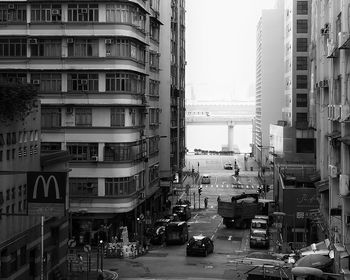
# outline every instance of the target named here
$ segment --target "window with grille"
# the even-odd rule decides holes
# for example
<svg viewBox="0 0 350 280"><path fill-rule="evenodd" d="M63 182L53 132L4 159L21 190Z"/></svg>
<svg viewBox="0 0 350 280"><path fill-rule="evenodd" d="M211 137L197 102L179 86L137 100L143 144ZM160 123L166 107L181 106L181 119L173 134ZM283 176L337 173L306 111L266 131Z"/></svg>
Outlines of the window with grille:
<svg viewBox="0 0 350 280"><path fill-rule="evenodd" d="M136 180L133 175L133 177L107 178L105 180L105 195L108 196L121 196L130 195L136 192Z"/></svg>
<svg viewBox="0 0 350 280"><path fill-rule="evenodd" d="M307 15L308 13L308 1L297 1L297 15Z"/></svg>
<svg viewBox="0 0 350 280"><path fill-rule="evenodd" d="M106 73L106 92L117 92L130 93L143 94L145 91L145 77L141 75L134 74L125 72L115 72L113 73Z"/></svg>
<svg viewBox="0 0 350 280"><path fill-rule="evenodd" d="M307 52L308 50L308 39L306 38L297 38L296 43L296 48L297 52Z"/></svg>
<svg viewBox="0 0 350 280"><path fill-rule="evenodd" d="M133 40L124 38L118 38L114 39L110 39L111 44L106 44L106 54L107 56L111 56L123 58L129 58L143 64L145 63L145 46Z"/></svg>
<svg viewBox="0 0 350 280"><path fill-rule="evenodd" d="M307 75L296 75L296 88L299 89L307 89L308 85L307 83L308 83Z"/></svg>
<svg viewBox="0 0 350 280"><path fill-rule="evenodd" d="M149 82L149 93L151 96L155 96L159 97L159 88L160 82L155 80L150 79Z"/></svg>
<svg viewBox="0 0 350 280"><path fill-rule="evenodd" d="M44 128L49 128L60 127L61 125L61 109L59 108L42 108L41 113L41 127Z"/></svg>
<svg viewBox="0 0 350 280"><path fill-rule="evenodd" d="M14 73L8 72L6 73L0 73L0 82L5 83L27 83L27 74L23 72L16 72ZM1 45L0 48L1 50Z"/></svg>
<svg viewBox="0 0 350 280"><path fill-rule="evenodd" d="M154 71L160 70L159 69L159 54L154 52L150 52L149 55L150 69Z"/></svg>
<svg viewBox="0 0 350 280"><path fill-rule="evenodd" d="M308 68L308 57L306 56L297 56L296 60L297 64L296 66L296 70L307 70Z"/></svg>
<svg viewBox="0 0 350 280"><path fill-rule="evenodd" d="M159 164L158 164L151 166L149 169L149 181L150 183L154 181L159 179Z"/></svg>
<svg viewBox="0 0 350 280"><path fill-rule="evenodd" d="M98 16L99 14L98 4L68 4L68 22L98 22L99 18Z"/></svg>
<svg viewBox="0 0 350 280"><path fill-rule="evenodd" d="M111 108L111 126L116 127L125 127L125 109L123 108Z"/></svg>
<svg viewBox="0 0 350 280"><path fill-rule="evenodd" d="M31 43L31 41L29 45L30 45L31 57L61 57L62 55L62 41L59 39L34 39L36 40Z"/></svg>
<svg viewBox="0 0 350 280"><path fill-rule="evenodd" d="M307 107L308 105L308 95L306 94L296 94L296 106L299 107Z"/></svg>
<svg viewBox="0 0 350 280"><path fill-rule="evenodd" d="M45 152L60 151L61 149L61 143L59 142L42 142L41 145L41 152Z"/></svg>
<svg viewBox="0 0 350 280"><path fill-rule="evenodd" d="M151 155L155 154L159 152L159 140L160 140L158 136L150 138L149 139L149 155Z"/></svg>
<svg viewBox="0 0 350 280"><path fill-rule="evenodd" d="M36 84L38 85L38 89L43 92L61 92L62 81L62 77L61 73L32 73L31 76L31 82L32 84Z"/></svg>
<svg viewBox="0 0 350 280"><path fill-rule="evenodd" d="M61 4L47 4L49 3L41 4L37 4L31 3L31 21L34 22L57 22L61 21L62 17L62 9Z"/></svg>
<svg viewBox="0 0 350 280"><path fill-rule="evenodd" d="M73 57L98 57L99 54L98 49L98 40L96 39L90 39L84 38L86 39L81 39L75 38L74 42L72 44L68 44L68 56Z"/></svg>
<svg viewBox="0 0 350 280"><path fill-rule="evenodd" d="M150 108L149 111L149 117L150 119L149 118L150 125L159 125L159 109L157 108Z"/></svg>
<svg viewBox="0 0 350 280"><path fill-rule="evenodd" d="M145 12L137 7L134 6L129 4L106 4L106 22L108 22L130 24L143 31L145 31L146 16Z"/></svg>
<svg viewBox="0 0 350 280"><path fill-rule="evenodd" d="M67 79L68 87L68 91L87 91L98 92L98 74L96 73L68 73Z"/></svg>
<svg viewBox="0 0 350 280"><path fill-rule="evenodd" d="M76 108L75 111L75 125L78 126L88 126L88 127L92 126L92 108Z"/></svg>
<svg viewBox="0 0 350 280"><path fill-rule="evenodd" d="M299 20L298 19L296 23L297 29L297 33L308 33L308 20L300 19Z"/></svg>
<svg viewBox="0 0 350 280"><path fill-rule="evenodd" d="M107 161L128 161L133 159L132 156L133 149L134 145L136 148L136 143L106 143L104 149L104 160Z"/></svg>
<svg viewBox="0 0 350 280"><path fill-rule="evenodd" d="M80 196L78 195L85 196L97 196L98 194L98 179L96 178L69 178L70 194Z"/></svg>
<svg viewBox="0 0 350 280"><path fill-rule="evenodd" d="M26 57L27 55L27 39L23 38L0 38L0 57Z"/></svg>
<svg viewBox="0 0 350 280"><path fill-rule="evenodd" d="M153 20L151 20L150 25L150 35L151 39L152 39L158 42L159 41L160 27L159 23Z"/></svg>
<svg viewBox="0 0 350 280"><path fill-rule="evenodd" d="M19 3L1 3L0 6L0 23L26 23L27 17L26 18L27 13L26 9L26 5L24 2L23 4Z"/></svg>
<svg viewBox="0 0 350 280"><path fill-rule="evenodd" d="M72 158L71 160L74 161L94 161L98 155L98 144L96 143L67 143L67 149Z"/></svg>

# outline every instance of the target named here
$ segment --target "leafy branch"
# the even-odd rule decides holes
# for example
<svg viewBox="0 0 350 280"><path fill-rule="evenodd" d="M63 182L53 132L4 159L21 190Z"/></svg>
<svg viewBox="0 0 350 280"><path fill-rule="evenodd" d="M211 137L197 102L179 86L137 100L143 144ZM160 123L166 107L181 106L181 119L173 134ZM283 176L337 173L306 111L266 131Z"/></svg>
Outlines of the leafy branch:
<svg viewBox="0 0 350 280"><path fill-rule="evenodd" d="M17 121L22 120L32 111L34 101L37 97L37 87L30 84L10 83L0 83L0 121Z"/></svg>

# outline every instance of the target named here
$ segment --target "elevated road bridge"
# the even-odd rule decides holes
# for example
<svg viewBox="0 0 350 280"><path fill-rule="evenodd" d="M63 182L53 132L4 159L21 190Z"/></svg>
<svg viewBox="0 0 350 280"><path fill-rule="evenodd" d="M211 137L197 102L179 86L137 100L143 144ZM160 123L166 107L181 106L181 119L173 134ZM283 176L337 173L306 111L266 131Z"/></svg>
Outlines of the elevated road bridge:
<svg viewBox="0 0 350 280"><path fill-rule="evenodd" d="M255 102L246 101L195 101L189 100L191 101L186 101L186 125L221 125L226 124L228 127L228 146L229 150L233 150L233 146L234 128L235 125L246 125L252 124L253 119L255 114Z"/></svg>

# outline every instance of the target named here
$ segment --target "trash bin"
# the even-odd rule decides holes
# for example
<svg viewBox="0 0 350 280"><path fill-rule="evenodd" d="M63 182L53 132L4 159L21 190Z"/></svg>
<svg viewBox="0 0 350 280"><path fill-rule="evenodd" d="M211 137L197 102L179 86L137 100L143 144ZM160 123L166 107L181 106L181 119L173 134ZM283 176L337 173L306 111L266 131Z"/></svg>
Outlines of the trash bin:
<svg viewBox="0 0 350 280"><path fill-rule="evenodd" d="M250 170L251 171L253 171L253 167L251 165Z"/></svg>

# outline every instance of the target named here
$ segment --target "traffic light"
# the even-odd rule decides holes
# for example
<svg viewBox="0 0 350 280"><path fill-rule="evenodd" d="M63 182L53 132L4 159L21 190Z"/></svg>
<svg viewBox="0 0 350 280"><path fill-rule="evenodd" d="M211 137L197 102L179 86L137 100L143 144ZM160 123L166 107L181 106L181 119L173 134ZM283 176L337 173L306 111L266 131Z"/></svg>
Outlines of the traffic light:
<svg viewBox="0 0 350 280"><path fill-rule="evenodd" d="M198 189L198 194L201 195L202 191L202 187L200 186Z"/></svg>

